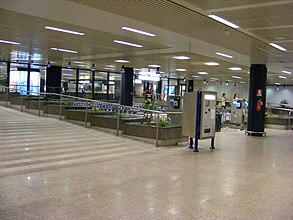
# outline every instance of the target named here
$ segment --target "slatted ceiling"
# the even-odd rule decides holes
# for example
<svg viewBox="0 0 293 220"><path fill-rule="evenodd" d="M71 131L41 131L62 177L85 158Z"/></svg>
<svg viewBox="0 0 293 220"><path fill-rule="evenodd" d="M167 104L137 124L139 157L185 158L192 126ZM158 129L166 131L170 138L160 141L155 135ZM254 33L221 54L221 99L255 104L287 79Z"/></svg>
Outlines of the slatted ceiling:
<svg viewBox="0 0 293 220"><path fill-rule="evenodd" d="M233 10L220 12L216 12L215 14L226 19L235 23L238 24L238 21L249 20L261 18L258 15L249 9L241 9L239 10Z"/></svg>
<svg viewBox="0 0 293 220"><path fill-rule="evenodd" d="M231 7L240 6L238 5L240 4L233 0L185 0L185 1L190 3L196 6L205 10L209 10L222 8Z"/></svg>
<svg viewBox="0 0 293 220"><path fill-rule="evenodd" d="M274 5L276 6L268 7L261 7L255 8L255 10L263 15L268 18L273 19L276 17L282 17L288 15L292 15L293 9L293 3L289 3L291 4Z"/></svg>
<svg viewBox="0 0 293 220"><path fill-rule="evenodd" d="M245 29L250 28L268 27L272 26L271 25L271 23L267 21L260 18L255 18L257 19L250 19L238 20L236 21L237 23L240 27Z"/></svg>
<svg viewBox="0 0 293 220"><path fill-rule="evenodd" d="M284 37L286 39L292 39L293 27L289 28L272 29L256 30L251 30L251 32L263 37L264 38L271 41L274 41L276 37Z"/></svg>
<svg viewBox="0 0 293 220"><path fill-rule="evenodd" d="M277 0L237 0L237 1L242 3L246 5L260 4L261 3L275 2Z"/></svg>

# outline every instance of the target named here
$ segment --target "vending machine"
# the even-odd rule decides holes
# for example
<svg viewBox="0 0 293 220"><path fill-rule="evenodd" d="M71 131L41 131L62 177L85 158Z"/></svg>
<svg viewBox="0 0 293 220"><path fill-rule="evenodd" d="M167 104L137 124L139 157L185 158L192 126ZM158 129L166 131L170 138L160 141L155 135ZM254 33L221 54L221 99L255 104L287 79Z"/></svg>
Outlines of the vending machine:
<svg viewBox="0 0 293 220"><path fill-rule="evenodd" d="M243 123L243 104L244 104L242 99L234 99L233 101L233 105L231 107L231 122L237 125L242 125Z"/></svg>
<svg viewBox="0 0 293 220"><path fill-rule="evenodd" d="M217 93L208 91L198 91L196 92L191 92L185 93L183 101L183 112L182 135L195 139L194 147L194 151L198 153L198 140L211 138L211 149L215 149L214 146L215 131L216 117L216 103Z"/></svg>

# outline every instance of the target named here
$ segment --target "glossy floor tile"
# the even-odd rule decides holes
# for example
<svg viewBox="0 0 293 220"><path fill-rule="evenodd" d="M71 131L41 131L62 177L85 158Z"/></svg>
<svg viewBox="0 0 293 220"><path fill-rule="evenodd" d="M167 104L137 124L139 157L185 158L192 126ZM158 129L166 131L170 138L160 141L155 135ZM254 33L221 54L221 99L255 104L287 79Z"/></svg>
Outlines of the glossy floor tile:
<svg viewBox="0 0 293 220"><path fill-rule="evenodd" d="M183 145L175 147L156 148L152 145L122 137L117 137L112 134L49 118L42 118L0 106L0 219L27 220L44 219L131 219L273 219L293 219L293 131L267 130L267 137L253 137L245 136L243 131L226 129L216 135L216 151L209 150L209 140L200 141L200 153L194 153Z"/></svg>

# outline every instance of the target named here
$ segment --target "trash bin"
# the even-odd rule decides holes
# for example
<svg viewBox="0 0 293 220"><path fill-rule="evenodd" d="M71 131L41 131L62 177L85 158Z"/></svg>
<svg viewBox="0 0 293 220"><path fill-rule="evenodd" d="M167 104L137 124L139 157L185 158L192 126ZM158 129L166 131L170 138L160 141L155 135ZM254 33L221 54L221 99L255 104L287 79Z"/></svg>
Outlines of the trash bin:
<svg viewBox="0 0 293 220"><path fill-rule="evenodd" d="M221 115L222 117L221 113L216 113L216 121L215 130L216 132L220 132L221 130L222 125L221 120Z"/></svg>

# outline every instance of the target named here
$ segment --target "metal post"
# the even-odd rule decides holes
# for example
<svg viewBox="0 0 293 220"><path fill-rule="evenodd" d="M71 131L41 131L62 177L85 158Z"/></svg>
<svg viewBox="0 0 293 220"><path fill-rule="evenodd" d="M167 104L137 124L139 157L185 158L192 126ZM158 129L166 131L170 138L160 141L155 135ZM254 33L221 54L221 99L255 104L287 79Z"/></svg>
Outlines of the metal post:
<svg viewBox="0 0 293 220"><path fill-rule="evenodd" d="M59 118L61 121L62 117L62 96L60 93L60 103L59 114Z"/></svg>
<svg viewBox="0 0 293 220"><path fill-rule="evenodd" d="M214 144L214 138L211 138L211 145L210 149L215 149Z"/></svg>
<svg viewBox="0 0 293 220"><path fill-rule="evenodd" d="M21 105L20 103L21 107L21 113L23 110L23 95L21 95Z"/></svg>
<svg viewBox="0 0 293 220"><path fill-rule="evenodd" d="M117 108L117 134L116 134L118 138L119 134L119 127L120 113L120 104Z"/></svg>
<svg viewBox="0 0 293 220"><path fill-rule="evenodd" d="M157 113L157 118L156 133L156 147L159 147L158 138L159 140L159 113Z"/></svg>
<svg viewBox="0 0 293 220"><path fill-rule="evenodd" d="M85 128L87 128L87 121L88 107L88 101L86 101L86 105L85 116Z"/></svg>
<svg viewBox="0 0 293 220"><path fill-rule="evenodd" d="M201 91L198 91L197 94L197 101L196 114L195 137L194 150L192 151L197 152L199 152L198 148L198 144L200 128L201 111L201 103L202 99L201 95L202 95Z"/></svg>
<svg viewBox="0 0 293 220"><path fill-rule="evenodd" d="M190 137L189 140L190 140L189 145L189 149L193 149L193 137Z"/></svg>
<svg viewBox="0 0 293 220"><path fill-rule="evenodd" d="M41 102L41 93L39 93L39 97L38 108L38 115L40 118L40 114Z"/></svg>
<svg viewBox="0 0 293 220"><path fill-rule="evenodd" d="M8 94L9 88L6 88L6 109L8 106Z"/></svg>

